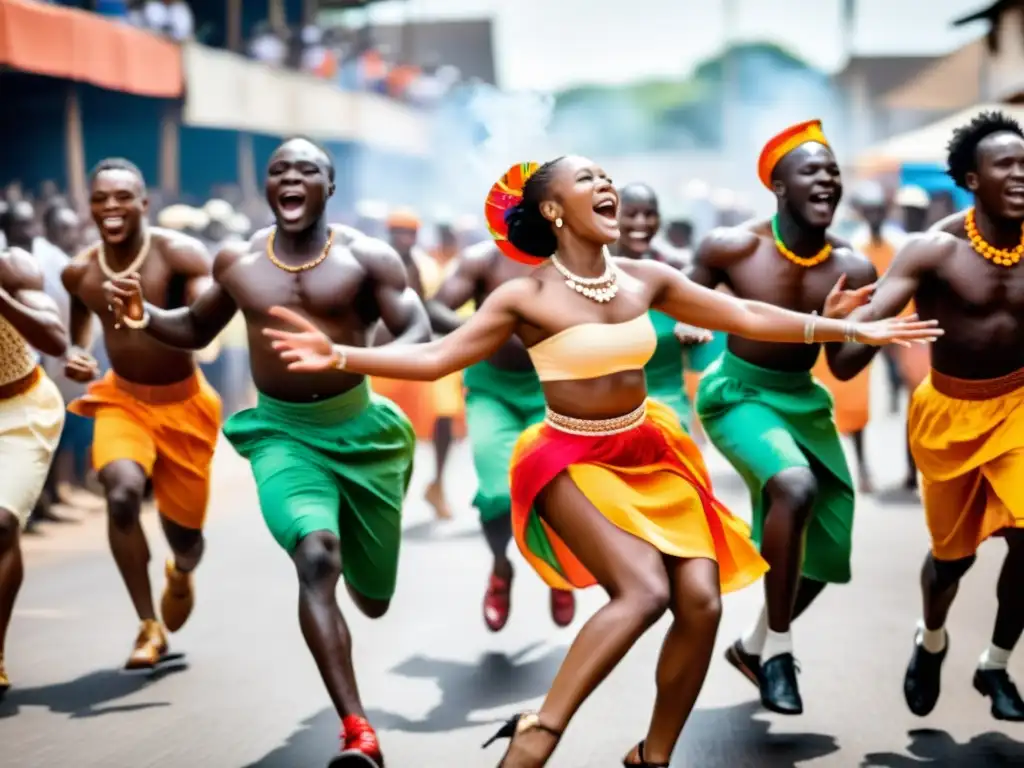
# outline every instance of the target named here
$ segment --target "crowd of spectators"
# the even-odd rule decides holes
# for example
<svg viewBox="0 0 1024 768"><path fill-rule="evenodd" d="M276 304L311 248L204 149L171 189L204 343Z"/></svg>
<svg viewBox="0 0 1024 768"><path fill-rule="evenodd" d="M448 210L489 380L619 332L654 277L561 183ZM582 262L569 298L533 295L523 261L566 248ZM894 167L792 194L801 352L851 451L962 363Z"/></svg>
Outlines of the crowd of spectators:
<svg viewBox="0 0 1024 768"><path fill-rule="evenodd" d="M354 29L340 27L328 29L312 24L297 27L275 26L267 20L254 28L245 44L245 52L250 58L271 66L293 69L333 81L346 90L374 92L421 106L429 106L441 100L461 78L459 69L436 62L418 65L402 61L385 46L375 43L369 27ZM187 0L85 0L42 0L56 4L90 8L95 12L165 36L176 41L197 40L204 43L212 31L208 26L197 30L195 16Z"/></svg>
<svg viewBox="0 0 1024 768"><path fill-rule="evenodd" d="M373 41L367 28L352 30L344 28L323 29L314 23L295 29L277 28L266 22L257 26L247 45L247 53L251 58L272 66L293 68L321 78L334 80L341 88L379 93L422 106L428 106L437 102L462 78L458 68L432 63L418 66L400 61L388 48Z"/></svg>

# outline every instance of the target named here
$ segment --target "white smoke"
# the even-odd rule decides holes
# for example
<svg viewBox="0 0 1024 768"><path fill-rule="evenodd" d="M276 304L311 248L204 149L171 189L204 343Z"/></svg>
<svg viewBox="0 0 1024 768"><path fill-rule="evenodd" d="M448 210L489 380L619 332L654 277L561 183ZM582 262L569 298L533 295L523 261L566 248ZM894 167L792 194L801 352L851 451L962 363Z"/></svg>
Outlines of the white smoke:
<svg viewBox="0 0 1024 768"><path fill-rule="evenodd" d="M555 107L555 98L548 94L525 92L506 92L486 84L474 84L465 87L443 107L438 117L434 148L438 188L443 196L437 203L451 210L479 215L489 189L497 179L516 163L531 161L543 162L553 156L556 146L549 131Z"/></svg>

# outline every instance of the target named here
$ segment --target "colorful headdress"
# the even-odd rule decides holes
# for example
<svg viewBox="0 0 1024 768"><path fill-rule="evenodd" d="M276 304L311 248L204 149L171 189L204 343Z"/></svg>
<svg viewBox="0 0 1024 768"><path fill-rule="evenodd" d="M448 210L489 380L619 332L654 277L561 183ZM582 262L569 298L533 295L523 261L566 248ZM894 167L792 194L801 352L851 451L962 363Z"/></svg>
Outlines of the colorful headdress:
<svg viewBox="0 0 1024 768"><path fill-rule="evenodd" d="M760 155L757 168L760 180L767 189L772 189L771 175L778 162L787 154L802 145L811 142L816 142L826 146L830 146L823 132L820 120L814 119L789 127L768 141L764 147Z"/></svg>
<svg viewBox="0 0 1024 768"><path fill-rule="evenodd" d="M485 203L485 218L490 235L504 255L516 261L530 265L545 263L546 259L528 255L509 243L507 217L510 210L522 201L524 188L527 181L539 168L540 164L533 162L515 164L492 186Z"/></svg>

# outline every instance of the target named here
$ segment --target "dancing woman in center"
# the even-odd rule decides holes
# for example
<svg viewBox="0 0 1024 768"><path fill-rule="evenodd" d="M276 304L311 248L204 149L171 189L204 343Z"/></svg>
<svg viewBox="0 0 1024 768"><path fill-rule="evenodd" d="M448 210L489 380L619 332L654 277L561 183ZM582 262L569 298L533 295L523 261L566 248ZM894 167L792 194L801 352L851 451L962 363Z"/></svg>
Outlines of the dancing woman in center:
<svg viewBox="0 0 1024 768"><path fill-rule="evenodd" d="M539 712L516 715L495 737L511 738L502 768L544 767L573 714L639 638L668 609L675 616L656 669L657 695L648 735L624 759L625 766L666 766L705 678L720 617L720 594L754 583L768 569L748 537L749 529L715 499L703 460L670 408L648 398L643 368L655 349L656 337L647 312L653 308L687 324L770 341L806 343L852 339L871 344L936 337L935 325L909 318L862 324L830 320L735 298L694 285L677 270L651 260L611 259L606 248L619 238L618 195L605 173L587 158L563 157L541 165L516 165L495 186L487 202L488 222L501 250L510 257L538 265L530 274L499 286L464 325L446 337L426 344L360 349L336 346L304 317L280 307L270 311L295 330L264 330L292 371L337 369L393 378L433 380L488 358L515 333L525 343L542 383L547 406L545 421L522 434L511 462L512 527L523 555L551 587L566 589L601 584L611 599L580 629Z"/></svg>

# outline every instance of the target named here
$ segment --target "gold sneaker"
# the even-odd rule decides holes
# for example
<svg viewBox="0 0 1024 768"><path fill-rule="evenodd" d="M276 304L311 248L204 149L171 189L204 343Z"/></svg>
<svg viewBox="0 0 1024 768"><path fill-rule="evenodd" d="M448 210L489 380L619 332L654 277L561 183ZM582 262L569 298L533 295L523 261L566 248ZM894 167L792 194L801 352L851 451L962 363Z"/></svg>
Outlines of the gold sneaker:
<svg viewBox="0 0 1024 768"><path fill-rule="evenodd" d="M172 559L168 559L165 566L166 582L161 601L161 614L164 625L169 632L176 632L185 624L191 613L194 605L194 593L191 573L183 573L178 571Z"/></svg>
<svg viewBox="0 0 1024 768"><path fill-rule="evenodd" d="M134 648L125 666L125 670L141 670L154 668L168 649L166 637L160 623L155 620L144 620L141 624Z"/></svg>
<svg viewBox="0 0 1024 768"><path fill-rule="evenodd" d="M0 699L2 699L11 686L10 681L6 673L3 655L0 653Z"/></svg>

